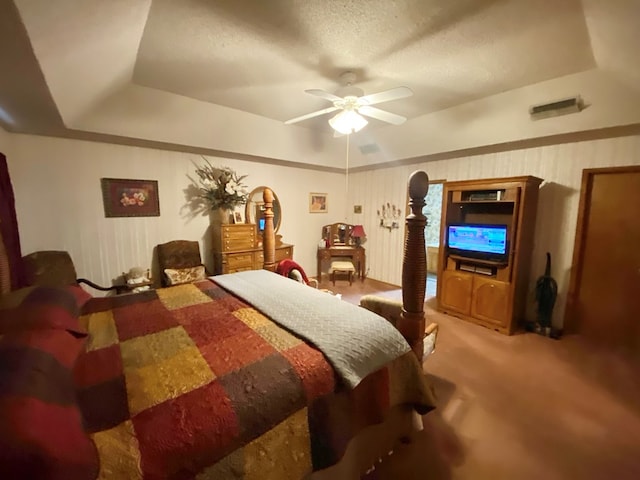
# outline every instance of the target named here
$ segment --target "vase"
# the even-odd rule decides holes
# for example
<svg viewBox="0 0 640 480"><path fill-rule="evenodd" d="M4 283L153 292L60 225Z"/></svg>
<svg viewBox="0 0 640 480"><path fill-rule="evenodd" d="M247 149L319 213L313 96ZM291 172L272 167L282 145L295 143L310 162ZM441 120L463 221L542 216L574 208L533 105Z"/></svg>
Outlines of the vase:
<svg viewBox="0 0 640 480"><path fill-rule="evenodd" d="M219 224L230 224L231 210L223 208L219 208L212 211L210 217L212 222Z"/></svg>

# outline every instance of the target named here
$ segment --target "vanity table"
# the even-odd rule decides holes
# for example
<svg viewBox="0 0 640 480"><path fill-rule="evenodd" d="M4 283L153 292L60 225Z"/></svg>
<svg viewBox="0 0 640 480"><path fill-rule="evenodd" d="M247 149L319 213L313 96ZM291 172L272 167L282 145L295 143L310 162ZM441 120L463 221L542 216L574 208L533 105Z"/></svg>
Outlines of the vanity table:
<svg viewBox="0 0 640 480"><path fill-rule="evenodd" d="M317 278L320 283L322 273L321 269L323 260L330 260L334 257L350 257L356 269L356 273L363 282L366 269L366 256L364 247L346 246L337 245L324 248L318 248L317 253Z"/></svg>
<svg viewBox="0 0 640 480"><path fill-rule="evenodd" d="M336 223L323 226L322 237L325 241L326 247L318 247L317 254L317 278L319 282L321 281L322 269L322 262L327 260L330 262L333 257L349 257L353 263L356 269L356 273L363 282L366 270L366 253L364 247L355 245L355 241L351 236L353 225L342 223Z"/></svg>

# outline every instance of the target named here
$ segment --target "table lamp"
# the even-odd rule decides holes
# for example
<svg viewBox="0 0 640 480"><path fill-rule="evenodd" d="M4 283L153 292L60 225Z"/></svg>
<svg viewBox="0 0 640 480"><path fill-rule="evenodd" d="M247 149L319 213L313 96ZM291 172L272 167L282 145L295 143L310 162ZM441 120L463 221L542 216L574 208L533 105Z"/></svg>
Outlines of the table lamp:
<svg viewBox="0 0 640 480"><path fill-rule="evenodd" d="M362 225L355 225L352 230L351 233L351 237L355 239L355 241L356 247L360 247L362 239L366 237L366 234Z"/></svg>

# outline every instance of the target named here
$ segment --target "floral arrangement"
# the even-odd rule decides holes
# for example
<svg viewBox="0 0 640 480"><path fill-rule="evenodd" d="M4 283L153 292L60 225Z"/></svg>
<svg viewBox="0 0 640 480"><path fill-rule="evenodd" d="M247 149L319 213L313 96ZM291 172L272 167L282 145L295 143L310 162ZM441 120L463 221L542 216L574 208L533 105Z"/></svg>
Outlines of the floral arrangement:
<svg viewBox="0 0 640 480"><path fill-rule="evenodd" d="M120 202L124 207L133 206L144 206L147 196L146 192L142 190L135 190L127 189L122 192Z"/></svg>
<svg viewBox="0 0 640 480"><path fill-rule="evenodd" d="M204 156L203 158L207 164L203 166L196 166L196 173L198 177L198 181L199 197L205 200L211 210L222 209L232 210L237 206L245 204L248 196L247 186L241 182L247 175L238 176L237 173L228 167L218 167L211 164Z"/></svg>

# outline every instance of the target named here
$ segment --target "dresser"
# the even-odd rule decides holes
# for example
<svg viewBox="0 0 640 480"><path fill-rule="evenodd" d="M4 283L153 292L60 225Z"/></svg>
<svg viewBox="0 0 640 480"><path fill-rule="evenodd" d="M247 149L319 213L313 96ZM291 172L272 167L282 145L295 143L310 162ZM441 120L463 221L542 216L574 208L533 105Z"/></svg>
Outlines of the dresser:
<svg viewBox="0 0 640 480"><path fill-rule="evenodd" d="M213 242L214 274L223 274L241 271L262 269L264 261L263 248L257 244L259 238L255 224L224 224L213 226ZM275 247L275 259L276 263L286 258L293 259L293 245L283 243Z"/></svg>

